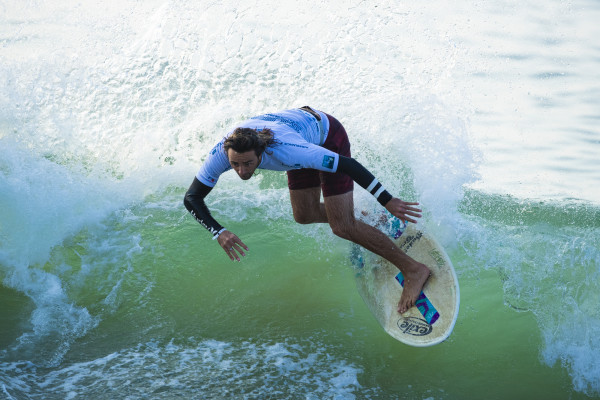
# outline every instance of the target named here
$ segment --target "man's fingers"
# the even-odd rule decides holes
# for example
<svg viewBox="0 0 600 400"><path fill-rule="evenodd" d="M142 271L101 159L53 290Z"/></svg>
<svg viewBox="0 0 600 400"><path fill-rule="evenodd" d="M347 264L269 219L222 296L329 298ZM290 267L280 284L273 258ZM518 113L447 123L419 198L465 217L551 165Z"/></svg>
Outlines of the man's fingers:
<svg viewBox="0 0 600 400"><path fill-rule="evenodd" d="M408 215L420 218L422 215L421 216L420 212L414 211L405 211L404 214L407 215Z"/></svg>
<svg viewBox="0 0 600 400"><path fill-rule="evenodd" d="M240 261L239 255L244 256L247 254L243 250L249 251L248 247L236 236L235 236L230 239L226 241L222 244L222 248L224 249L226 253L232 261Z"/></svg>
<svg viewBox="0 0 600 400"><path fill-rule="evenodd" d="M417 221L413 219L406 216L403 216L405 217L401 219L405 220L408 221L408 222L416 224L417 222Z"/></svg>
<svg viewBox="0 0 600 400"><path fill-rule="evenodd" d="M247 251L249 250L247 246L240 240L238 238L238 242L236 244L241 247Z"/></svg>
<svg viewBox="0 0 600 400"><path fill-rule="evenodd" d="M414 211L406 209L403 209L399 211L400 216L398 217L403 220L406 220L412 223L417 223L417 221L413 218L410 217L421 218L422 216L419 209Z"/></svg>
<svg viewBox="0 0 600 400"><path fill-rule="evenodd" d="M421 218L422 216L422 209L415 207L420 203L414 202L401 202L401 206L398 209L398 213L400 214L400 218L409 222L417 224L417 221L413 218L410 217Z"/></svg>
<svg viewBox="0 0 600 400"><path fill-rule="evenodd" d="M232 248L233 250L238 252L243 256L245 256L245 254L242 248L246 250L247 252L248 248L242 243L236 243Z"/></svg>
<svg viewBox="0 0 600 400"><path fill-rule="evenodd" d="M416 207L404 206L403 208L408 211L415 212L419 213L423 211L421 209Z"/></svg>
<svg viewBox="0 0 600 400"><path fill-rule="evenodd" d="M233 247L229 247L231 248L226 249L225 248L226 252L232 261L236 261L234 260L240 261L240 259L237 253L236 254L236 249Z"/></svg>
<svg viewBox="0 0 600 400"><path fill-rule="evenodd" d="M235 261L234 253L233 249L225 249L226 253L229 257L232 260L230 261Z"/></svg>

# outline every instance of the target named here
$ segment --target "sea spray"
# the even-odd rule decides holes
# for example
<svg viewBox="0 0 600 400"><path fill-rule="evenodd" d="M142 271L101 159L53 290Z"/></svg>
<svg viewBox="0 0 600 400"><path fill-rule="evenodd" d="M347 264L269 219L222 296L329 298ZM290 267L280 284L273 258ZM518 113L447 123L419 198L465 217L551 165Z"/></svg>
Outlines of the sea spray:
<svg viewBox="0 0 600 400"><path fill-rule="evenodd" d="M334 395L339 384L345 397L463 398L467 396L532 397L548 389L550 396L577 397L598 395L597 296L598 207L572 198L597 200L597 143L595 132L597 51L586 38L597 29L598 4L495 4L469 3L450 8L438 2L375 5L357 1L344 8L332 4L267 2L247 7L236 2L202 3L127 0L66 6L52 0L35 5L4 1L0 15L2 33L0 94L1 270L5 295L19 303L10 320L22 322L3 337L16 352L2 352L2 392L14 397L43 398L57 373L62 398L93 393L98 376L136 394L148 386L118 376L165 377L165 369L155 368L154 348L183 352L209 340L231 344L261 336L258 342L308 359L319 351L296 346L302 336L318 335L317 348L325 348L343 373L322 380L306 398ZM233 176L222 180L206 201L217 217L252 246L249 257L233 266L182 208L181 198L208 150L236 122L261 113L307 104L332 114L345 124L356 156L400 199L420 201L426 215L419 223L443 243L450 254L466 294L484 292L467 305L452 341L434 353L417 353L384 339L357 296L350 278L347 243L333 236L327 226L300 226L293 223L284 174L263 173L243 185ZM141 353L137 363L123 363L113 376L109 368L62 375L72 366L107 362L130 351ZM191 378L190 393L173 381L155 386L153 396L197 395ZM277 388L259 380L265 364L230 362L234 372L259 364L256 384L275 396ZM298 381L313 380L331 370L328 363L314 363ZM356 212L372 207L373 200L357 187ZM214 365L199 358L187 360L186 371L203 371ZM499 381L520 382L526 376L528 385L496 386ZM438 366L426 370L405 360ZM48 378L50 383L41 389L34 383ZM34 363L57 366L43 371ZM181 344L189 337L199 338L182 348ZM556 202L540 204L548 195ZM216 394L230 389L219 385Z"/></svg>

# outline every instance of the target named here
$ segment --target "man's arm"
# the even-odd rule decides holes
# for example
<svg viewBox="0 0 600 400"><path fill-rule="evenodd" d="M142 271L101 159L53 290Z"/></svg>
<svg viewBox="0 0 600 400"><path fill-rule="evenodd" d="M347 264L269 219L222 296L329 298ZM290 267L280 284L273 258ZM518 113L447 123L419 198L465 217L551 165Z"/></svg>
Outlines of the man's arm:
<svg viewBox="0 0 600 400"><path fill-rule="evenodd" d="M249 250L242 241L234 234L228 231L224 228L213 218L204 201L204 199L213 188L203 184L196 177L187 192L184 198L184 204L187 209L197 221L209 231L213 236L213 240L218 240L220 245L231 259L240 261L239 257L236 251L245 257L245 254L242 249Z"/></svg>
<svg viewBox="0 0 600 400"><path fill-rule="evenodd" d="M213 239L216 239L224 229L212 216L203 199L209 194L212 189L213 188L203 184L195 177L193 182L186 193L184 200L184 204L187 209L197 221L213 235Z"/></svg>
<svg viewBox="0 0 600 400"><path fill-rule="evenodd" d="M364 166L354 159L340 155L337 170L348 175L358 184L373 195L381 205L385 207L390 213L398 218L414 223L417 223L412 217L421 217L421 209L412 206L420 204L415 202L405 202L392 196L374 176Z"/></svg>

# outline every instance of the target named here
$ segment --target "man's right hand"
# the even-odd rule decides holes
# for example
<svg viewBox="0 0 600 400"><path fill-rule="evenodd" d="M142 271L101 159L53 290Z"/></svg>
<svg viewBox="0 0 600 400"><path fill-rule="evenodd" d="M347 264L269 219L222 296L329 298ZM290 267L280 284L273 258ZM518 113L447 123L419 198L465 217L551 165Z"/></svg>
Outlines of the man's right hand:
<svg viewBox="0 0 600 400"><path fill-rule="evenodd" d="M217 240L226 253L232 261L240 261L239 255L245 256L244 250L248 251L248 248L236 235L229 231L225 230L218 236Z"/></svg>

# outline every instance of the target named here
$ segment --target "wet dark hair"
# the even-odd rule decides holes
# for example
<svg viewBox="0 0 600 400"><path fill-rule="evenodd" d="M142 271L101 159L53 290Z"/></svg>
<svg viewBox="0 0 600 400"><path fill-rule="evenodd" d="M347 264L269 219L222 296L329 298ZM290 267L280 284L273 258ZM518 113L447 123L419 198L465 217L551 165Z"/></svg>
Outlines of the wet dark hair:
<svg viewBox="0 0 600 400"><path fill-rule="evenodd" d="M266 151L267 147L276 145L277 143L271 130L266 128L260 131L249 128L236 128L233 132L224 142L223 147L225 152L227 153L229 149L233 149L236 153L243 153L249 151L254 150L257 157L259 157Z"/></svg>

